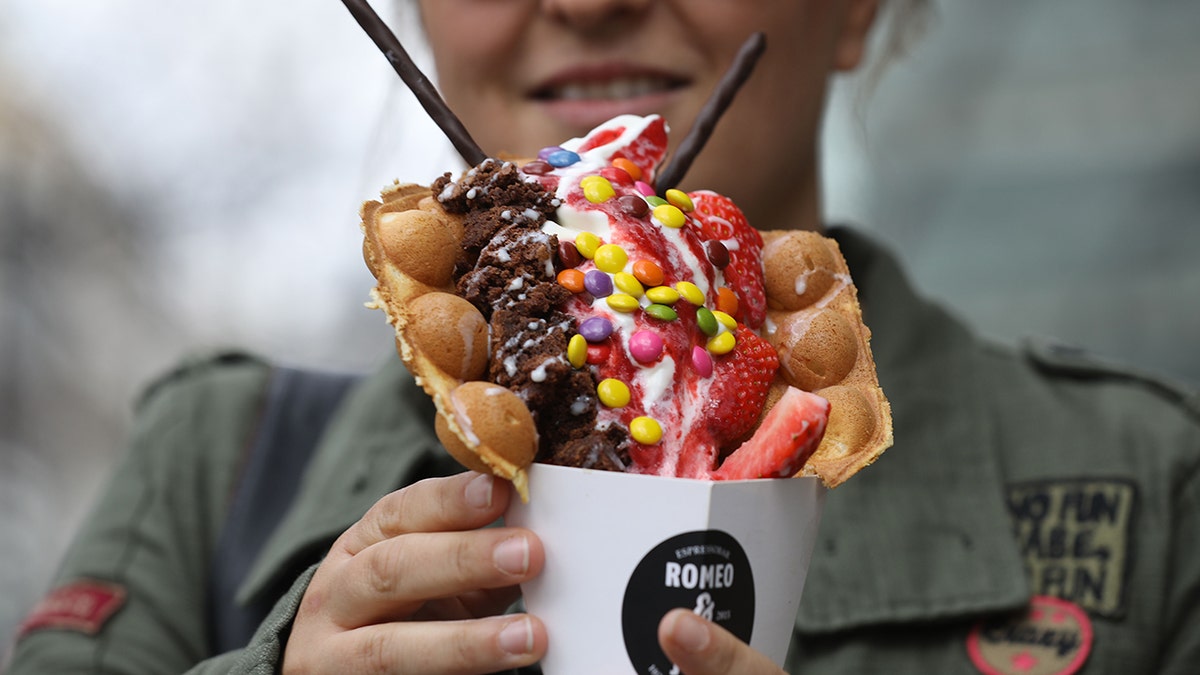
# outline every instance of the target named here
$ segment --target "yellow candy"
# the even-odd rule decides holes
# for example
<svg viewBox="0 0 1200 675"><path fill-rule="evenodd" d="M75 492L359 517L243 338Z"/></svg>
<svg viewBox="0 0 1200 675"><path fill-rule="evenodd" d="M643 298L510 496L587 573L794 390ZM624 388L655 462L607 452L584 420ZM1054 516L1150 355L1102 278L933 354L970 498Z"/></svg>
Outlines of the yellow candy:
<svg viewBox="0 0 1200 675"><path fill-rule="evenodd" d="M597 267L602 271L613 274L623 271L628 259L626 252L620 246L613 244L605 244L600 246L595 250L594 257L594 261Z"/></svg>
<svg viewBox="0 0 1200 675"><path fill-rule="evenodd" d="M615 192L612 185L609 180L601 176L594 175L583 178L580 183L585 197L589 202L599 204L607 201L615 196Z"/></svg>
<svg viewBox="0 0 1200 675"><path fill-rule="evenodd" d="M732 351L736 345L736 338L732 332L725 331L710 339L707 344L708 351L717 355L721 355L726 354Z"/></svg>
<svg viewBox="0 0 1200 675"><path fill-rule="evenodd" d="M656 304L667 305L672 305L680 299L680 293L674 289L666 286L658 286L647 290L646 289L645 294L650 301Z"/></svg>
<svg viewBox="0 0 1200 675"><path fill-rule="evenodd" d="M634 275L623 272L616 272L613 277L614 286L624 293L637 298L644 294L644 289L642 285Z"/></svg>
<svg viewBox="0 0 1200 675"><path fill-rule="evenodd" d="M735 318L725 312L717 310L713 310L713 314L722 325L723 325L731 331L737 328L737 322Z"/></svg>
<svg viewBox="0 0 1200 675"><path fill-rule="evenodd" d="M629 427L632 438L637 442L644 445L652 445L656 444L661 440L663 433L661 425L655 419L645 416L641 416L630 421Z"/></svg>
<svg viewBox="0 0 1200 675"><path fill-rule="evenodd" d="M628 387L624 382L612 378L608 378L601 381L597 386L597 393L601 403L610 408L618 408L623 407L629 404L631 398L631 394Z"/></svg>
<svg viewBox="0 0 1200 675"><path fill-rule="evenodd" d="M598 236L590 232L580 232L575 239L575 245L581 255L586 259L593 259L598 249L602 243Z"/></svg>
<svg viewBox="0 0 1200 675"><path fill-rule="evenodd" d="M577 334L572 336L568 343L567 354L568 362L576 369L582 368L586 364L588 343L582 335Z"/></svg>
<svg viewBox="0 0 1200 675"><path fill-rule="evenodd" d="M682 281L675 284L675 288L683 299L696 306L702 306L705 301L705 295L696 285L690 282Z"/></svg>
<svg viewBox="0 0 1200 675"><path fill-rule="evenodd" d="M686 213L690 212L694 210L694 204L688 195L682 191L677 189L668 189L665 194L667 200L670 204L674 205L682 211Z"/></svg>
<svg viewBox="0 0 1200 675"><path fill-rule="evenodd" d="M639 308L640 304L638 299L628 294L622 293L615 293L606 297L606 301L610 308L616 311L624 313L631 313L635 311Z"/></svg>
<svg viewBox="0 0 1200 675"><path fill-rule="evenodd" d="M676 229L682 228L686 221L686 217L680 208L670 203L660 205L654 208L653 213L654 218L665 227Z"/></svg>

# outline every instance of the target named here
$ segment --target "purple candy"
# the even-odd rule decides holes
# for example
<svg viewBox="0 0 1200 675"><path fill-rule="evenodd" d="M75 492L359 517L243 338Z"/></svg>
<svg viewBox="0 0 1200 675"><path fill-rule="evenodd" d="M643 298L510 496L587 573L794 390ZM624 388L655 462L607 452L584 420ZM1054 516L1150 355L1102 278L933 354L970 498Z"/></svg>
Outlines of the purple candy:
<svg viewBox="0 0 1200 675"><path fill-rule="evenodd" d="M613 293L613 285L612 278L605 272L598 270L591 270L586 273L584 279L584 283L586 290L596 298L601 298L609 296Z"/></svg>
<svg viewBox="0 0 1200 675"><path fill-rule="evenodd" d="M609 320L603 317L591 317L581 322L578 327L578 333L591 343L601 342L610 336L613 330L613 325Z"/></svg>
<svg viewBox="0 0 1200 675"><path fill-rule="evenodd" d="M695 346L692 351L692 362L695 369L701 377L707 378L713 374L713 363L711 357L703 347Z"/></svg>
<svg viewBox="0 0 1200 675"><path fill-rule="evenodd" d="M650 363L656 361L662 353L664 345L663 339L657 334L651 331L642 330L635 333L631 336L629 344L630 352L635 359L642 363Z"/></svg>
<svg viewBox="0 0 1200 675"><path fill-rule="evenodd" d="M562 147L556 146L549 146L541 149L537 154L537 158L541 160L547 160L550 155L556 152L564 151Z"/></svg>

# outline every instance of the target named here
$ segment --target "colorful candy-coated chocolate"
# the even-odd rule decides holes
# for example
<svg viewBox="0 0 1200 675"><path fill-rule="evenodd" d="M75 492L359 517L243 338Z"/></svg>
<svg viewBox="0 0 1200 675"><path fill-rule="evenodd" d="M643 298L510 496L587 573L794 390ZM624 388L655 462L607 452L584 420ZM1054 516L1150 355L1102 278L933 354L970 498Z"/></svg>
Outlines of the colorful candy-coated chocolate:
<svg viewBox="0 0 1200 675"><path fill-rule="evenodd" d="M602 204L615 196L615 191L610 181L602 176L591 175L582 179L580 184L583 190L585 198L590 202L596 204Z"/></svg>
<svg viewBox="0 0 1200 675"><path fill-rule="evenodd" d="M711 376L713 372L713 362L708 352L703 348L699 346L695 346L692 350L691 357L693 366L697 373L706 378Z"/></svg>
<svg viewBox="0 0 1200 675"><path fill-rule="evenodd" d="M736 336L731 332L727 331L723 331L708 341L707 346L708 351L717 355L723 355L732 351L736 345Z"/></svg>
<svg viewBox="0 0 1200 675"><path fill-rule="evenodd" d="M563 267L570 268L578 267L583 262L583 258L574 242L566 240L559 240L558 251L559 259Z"/></svg>
<svg viewBox="0 0 1200 675"><path fill-rule="evenodd" d="M650 195L646 197L646 201L650 207L656 207L668 204L668 203L664 198L654 195Z"/></svg>
<svg viewBox="0 0 1200 675"><path fill-rule="evenodd" d="M664 204L654 207L653 213L654 217L664 226L675 229L682 228L686 221L686 216L679 208L671 204Z"/></svg>
<svg viewBox="0 0 1200 675"><path fill-rule="evenodd" d="M642 330L636 332L630 337L629 344L630 352L635 359L642 363L654 363L662 353L664 348L663 338L652 331Z"/></svg>
<svg viewBox="0 0 1200 675"><path fill-rule="evenodd" d="M675 321L678 317L677 312L672 308L666 305L656 304L650 304L645 308L645 312L649 315L657 319L664 321Z"/></svg>
<svg viewBox="0 0 1200 675"><path fill-rule="evenodd" d="M672 188L667 190L665 194L667 201L678 208L683 212L688 213L694 210L694 204L687 194L680 190Z"/></svg>
<svg viewBox="0 0 1200 675"><path fill-rule="evenodd" d="M588 347L587 340L580 333L572 336L568 343L567 352L568 362L576 369L582 368L587 363Z"/></svg>
<svg viewBox="0 0 1200 675"><path fill-rule="evenodd" d="M711 240L704 243L707 259L718 269L723 269L728 266L730 259L729 253L727 248L720 240Z"/></svg>
<svg viewBox="0 0 1200 675"><path fill-rule="evenodd" d="M681 281L675 284L675 288L679 293L682 298L693 305L700 306L704 305L705 301L705 295L693 282Z"/></svg>
<svg viewBox="0 0 1200 675"><path fill-rule="evenodd" d="M654 188L647 183L640 180L635 180L635 189L644 196L649 197L656 195Z"/></svg>
<svg viewBox="0 0 1200 675"><path fill-rule="evenodd" d="M650 417L643 416L632 419L629 426L631 437L637 442L644 445L655 445L661 441L663 433L662 428L659 422Z"/></svg>
<svg viewBox="0 0 1200 675"><path fill-rule="evenodd" d="M549 147L542 148L537 154L538 159L545 161L550 155L554 153L564 151L560 146L547 146Z"/></svg>
<svg viewBox="0 0 1200 675"><path fill-rule="evenodd" d="M623 169L615 166L601 168L600 175L614 184L624 186L633 186L634 180L631 175Z"/></svg>
<svg viewBox="0 0 1200 675"><path fill-rule="evenodd" d="M640 298L644 293L644 288L634 275L623 272L619 272L613 275L614 286L620 291L636 298Z"/></svg>
<svg viewBox="0 0 1200 675"><path fill-rule="evenodd" d="M618 198L618 202L623 213L634 218L644 218L649 212L649 206L643 198L633 195L624 195Z"/></svg>
<svg viewBox="0 0 1200 675"><path fill-rule="evenodd" d="M582 257L591 260L594 256L596 251L603 243L598 236L590 232L580 232L576 237L574 242L577 249Z"/></svg>
<svg viewBox="0 0 1200 675"><path fill-rule="evenodd" d="M591 317L579 323L578 332L587 342L594 343L600 342L606 339L612 334L614 327L612 323L609 319L602 317Z"/></svg>
<svg viewBox="0 0 1200 675"><path fill-rule="evenodd" d="M612 378L608 378L601 381L597 386L597 393L601 403L610 408L620 408L628 405L631 399L631 393L628 386L623 382L617 379Z"/></svg>
<svg viewBox="0 0 1200 675"><path fill-rule="evenodd" d="M594 261L598 269L613 274L623 271L628 260L628 256L623 248L615 244L604 244L597 248L594 255Z"/></svg>
<svg viewBox="0 0 1200 675"><path fill-rule="evenodd" d="M572 293L580 293L586 290L585 279L585 275L582 271L572 268L563 270L557 274L557 282Z"/></svg>
<svg viewBox="0 0 1200 675"><path fill-rule="evenodd" d="M635 311L639 308L640 304L638 299L630 295L623 293L614 293L606 297L607 305L615 311L625 313L631 313Z"/></svg>
<svg viewBox="0 0 1200 675"><path fill-rule="evenodd" d="M731 315L721 310L717 310L712 313L720 323L726 328L731 331L735 330L737 326L737 320Z"/></svg>
<svg viewBox="0 0 1200 675"><path fill-rule="evenodd" d="M676 290L666 286L657 286L647 290L645 293L646 297L653 303L664 305L674 305L680 298L680 294Z"/></svg>
<svg viewBox="0 0 1200 675"><path fill-rule="evenodd" d="M736 294L731 288L725 287L718 288L718 295L716 305L718 310L732 317L736 317L739 312L740 303Z"/></svg>
<svg viewBox="0 0 1200 675"><path fill-rule="evenodd" d="M664 281L664 274L661 268L651 260L642 259L635 262L633 266L633 273L638 280L648 287L653 287L660 286ZM644 201L639 200L644 205Z"/></svg>
<svg viewBox="0 0 1200 675"><path fill-rule="evenodd" d="M714 315L712 311L704 307L698 307L696 311L696 319L697 325L704 334L710 337L716 336L720 329L720 323Z"/></svg>
<svg viewBox="0 0 1200 675"><path fill-rule="evenodd" d="M581 158L578 154L572 151L559 149L560 150L549 153L545 159L549 164L556 168L564 168L579 162Z"/></svg>
<svg viewBox="0 0 1200 675"><path fill-rule="evenodd" d="M627 173L634 181L640 181L643 175L640 167L632 161L626 158L619 157L614 159L611 163L613 167L620 169Z"/></svg>
<svg viewBox="0 0 1200 675"><path fill-rule="evenodd" d="M525 174L539 176L548 174L554 170L554 167L544 160L539 159L531 161L525 164L521 169Z"/></svg>
<svg viewBox="0 0 1200 675"><path fill-rule="evenodd" d="M613 285L611 276L606 273L599 270L590 270L585 274L584 281L586 290L594 296L598 298L602 298L610 296L613 291Z"/></svg>

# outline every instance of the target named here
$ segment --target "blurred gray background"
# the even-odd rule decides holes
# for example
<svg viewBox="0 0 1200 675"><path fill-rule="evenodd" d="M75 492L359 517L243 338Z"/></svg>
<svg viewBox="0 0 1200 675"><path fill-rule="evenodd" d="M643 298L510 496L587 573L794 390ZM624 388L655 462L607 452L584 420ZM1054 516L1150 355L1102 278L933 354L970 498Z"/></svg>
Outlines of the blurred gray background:
<svg viewBox="0 0 1200 675"><path fill-rule="evenodd" d="M379 314L361 308L372 282L360 260L356 207L394 177L426 181L456 160L340 3L330 0L293 0L288 3L11 0L0 5L0 514L0 646L43 590L59 556L119 452L137 390L184 355L234 344L296 364L367 371L390 351L390 331ZM942 2L921 40L872 87L860 77L837 84L828 122L826 153L829 219L868 227L902 254L917 285L999 340L1050 336L1192 385L1200 384L1200 246L1200 125L1200 4L1193 0Z"/></svg>

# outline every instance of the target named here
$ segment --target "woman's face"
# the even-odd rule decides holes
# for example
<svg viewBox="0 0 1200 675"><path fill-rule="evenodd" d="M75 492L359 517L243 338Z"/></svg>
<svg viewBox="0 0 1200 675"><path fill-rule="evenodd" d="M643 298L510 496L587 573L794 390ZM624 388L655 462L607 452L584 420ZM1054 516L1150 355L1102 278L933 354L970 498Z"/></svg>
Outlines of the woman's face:
<svg viewBox="0 0 1200 675"><path fill-rule="evenodd" d="M530 156L540 148L580 135L618 113L663 114L673 131L672 143L682 140L747 36L758 30L767 34L767 51L685 179L684 187L716 189L734 198L755 217L770 218L767 200L788 201L809 182L815 191L816 146L828 75L857 65L877 0L420 0L423 19L436 62L440 91L486 152ZM759 226L788 226L784 223L758 222Z"/></svg>

